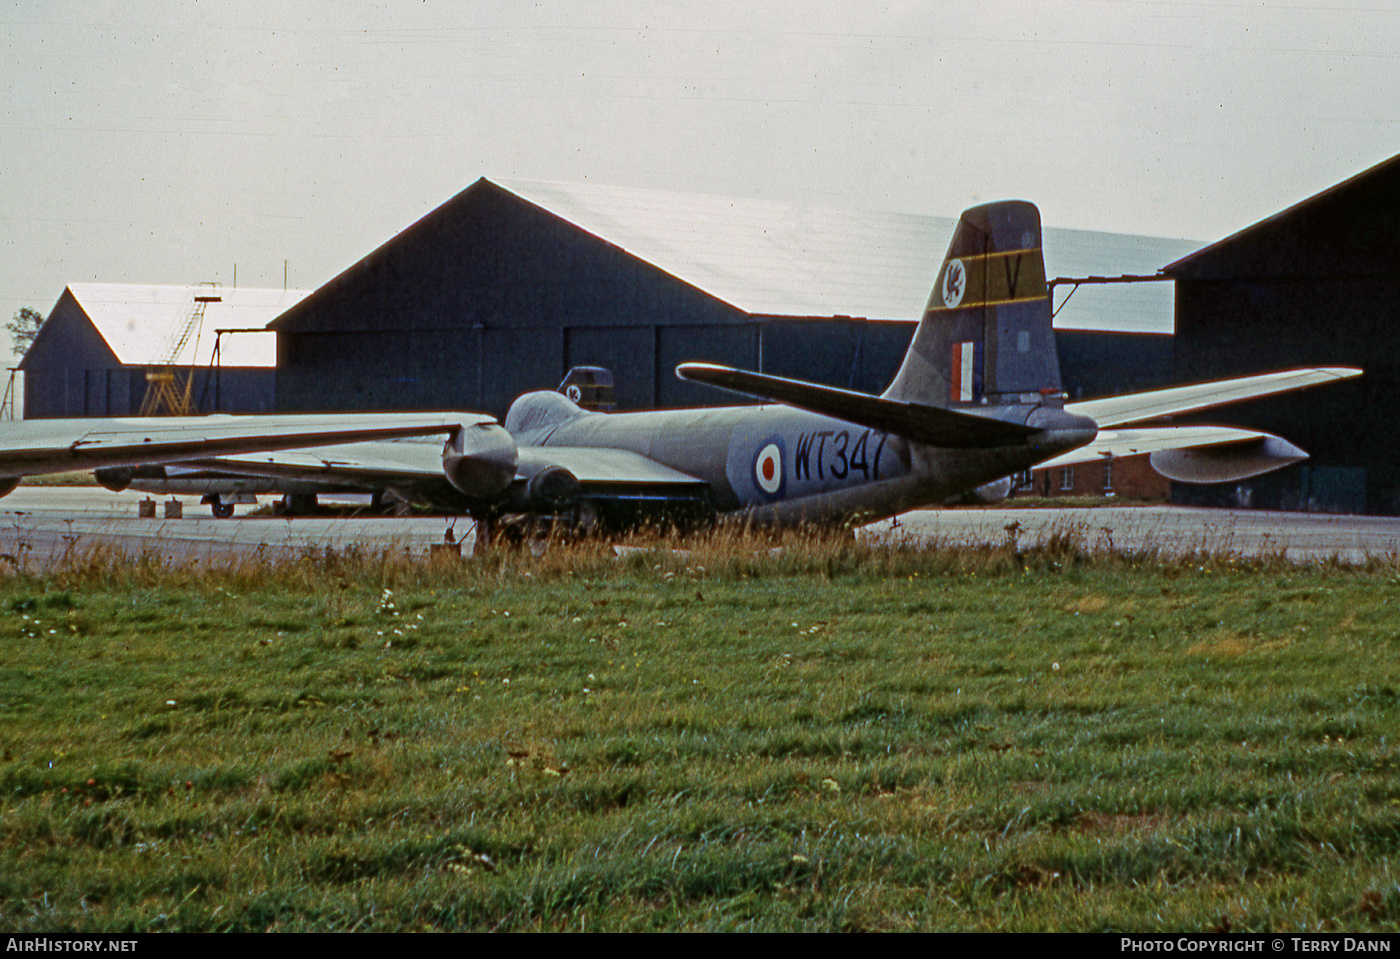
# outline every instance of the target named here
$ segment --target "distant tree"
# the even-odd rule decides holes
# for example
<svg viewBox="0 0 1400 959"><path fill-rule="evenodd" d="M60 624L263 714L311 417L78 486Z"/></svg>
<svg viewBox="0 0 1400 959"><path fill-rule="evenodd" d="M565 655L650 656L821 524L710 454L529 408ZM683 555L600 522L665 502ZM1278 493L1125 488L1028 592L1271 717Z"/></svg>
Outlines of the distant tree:
<svg viewBox="0 0 1400 959"><path fill-rule="evenodd" d="M6 324L5 328L11 336L14 356L22 357L32 343L44 320L43 315L32 308L24 307L16 312L12 321Z"/></svg>

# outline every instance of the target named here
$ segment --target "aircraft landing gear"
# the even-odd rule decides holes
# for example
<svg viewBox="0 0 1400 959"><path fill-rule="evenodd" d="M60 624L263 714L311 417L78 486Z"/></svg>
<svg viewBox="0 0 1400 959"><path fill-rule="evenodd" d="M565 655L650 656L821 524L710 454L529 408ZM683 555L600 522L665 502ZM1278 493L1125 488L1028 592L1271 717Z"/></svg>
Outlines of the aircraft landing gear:
<svg viewBox="0 0 1400 959"><path fill-rule="evenodd" d="M481 556L496 548L529 549L536 557L547 551L552 543L571 542L601 534L604 529L596 510L591 504L585 504L565 515L497 514L473 517L475 524L475 538L472 555Z"/></svg>
<svg viewBox="0 0 1400 959"><path fill-rule="evenodd" d="M211 509L214 517L224 519L231 518L234 514L234 503L225 503L215 500L211 505Z"/></svg>
<svg viewBox="0 0 1400 959"><path fill-rule="evenodd" d="M475 539L472 552L472 556L481 556L500 548L519 548L529 540L532 528L530 518L492 516L475 519Z"/></svg>
<svg viewBox="0 0 1400 959"><path fill-rule="evenodd" d="M313 494L286 494L274 508L274 512L279 515L302 515L315 512L317 505L317 496Z"/></svg>
<svg viewBox="0 0 1400 959"><path fill-rule="evenodd" d="M472 549L472 556L482 556L488 553L495 544L494 541L498 532L492 519L488 517L474 517L474 541Z"/></svg>

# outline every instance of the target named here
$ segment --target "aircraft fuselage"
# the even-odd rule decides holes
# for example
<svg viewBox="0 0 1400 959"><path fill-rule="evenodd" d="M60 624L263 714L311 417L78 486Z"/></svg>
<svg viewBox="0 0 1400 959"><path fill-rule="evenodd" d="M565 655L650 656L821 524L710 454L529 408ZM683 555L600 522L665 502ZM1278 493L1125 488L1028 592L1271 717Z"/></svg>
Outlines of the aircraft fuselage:
<svg viewBox="0 0 1400 959"><path fill-rule="evenodd" d="M938 449L845 421L781 405L748 406L625 413L585 412L555 392L522 395L512 407L505 424L520 446L625 449L706 482L712 507L720 513L741 512L758 523L837 522L857 518L870 521L943 500L1093 440L1093 421L1037 406L998 410L998 417L1044 427L1025 443L979 449Z"/></svg>

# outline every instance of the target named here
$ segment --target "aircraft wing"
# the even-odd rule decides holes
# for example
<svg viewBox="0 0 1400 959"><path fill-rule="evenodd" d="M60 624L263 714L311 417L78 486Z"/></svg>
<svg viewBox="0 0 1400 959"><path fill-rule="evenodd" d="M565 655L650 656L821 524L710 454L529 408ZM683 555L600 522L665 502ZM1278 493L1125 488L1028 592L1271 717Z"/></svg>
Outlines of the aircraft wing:
<svg viewBox="0 0 1400 959"><path fill-rule="evenodd" d="M313 449L294 449L227 457L205 458L181 463L188 466L237 474L298 481L321 482L343 486L357 486L373 490L430 480L439 481L444 479L440 444L428 442L398 442L380 441L317 447Z"/></svg>
<svg viewBox="0 0 1400 959"><path fill-rule="evenodd" d="M1300 369L1112 397L1065 403L1065 411L1093 418L1102 429L1197 411L1227 404L1352 378L1361 375L1362 370L1351 368Z"/></svg>
<svg viewBox="0 0 1400 959"><path fill-rule="evenodd" d="M936 407L885 399L862 393L704 363L682 363L676 369L678 377L789 405L942 448L984 448L1008 445L1019 442L1038 431L1026 426Z"/></svg>
<svg viewBox="0 0 1400 959"><path fill-rule="evenodd" d="M265 450L275 450L385 438L461 433L466 427L495 424L494 418L478 414L449 412L445 413L218 415L199 417L161 417L30 420L0 424L0 478L123 465L172 462Z"/></svg>
<svg viewBox="0 0 1400 959"><path fill-rule="evenodd" d="M1170 479L1194 483L1236 482L1308 459L1307 453L1282 438L1263 432L1232 427L1191 425L1191 426L1101 430L1094 442L1039 464L1036 469L1054 468L1118 457L1127 457L1147 453L1153 469Z"/></svg>

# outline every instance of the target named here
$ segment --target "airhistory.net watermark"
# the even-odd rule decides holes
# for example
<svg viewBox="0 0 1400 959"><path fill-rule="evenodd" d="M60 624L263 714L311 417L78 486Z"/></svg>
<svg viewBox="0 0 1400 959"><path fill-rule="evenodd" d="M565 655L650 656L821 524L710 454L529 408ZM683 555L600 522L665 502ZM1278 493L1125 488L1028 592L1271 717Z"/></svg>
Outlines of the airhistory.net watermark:
<svg viewBox="0 0 1400 959"><path fill-rule="evenodd" d="M5 952L61 952L84 953L113 952L136 952L137 940L109 939L72 939L43 936L22 937L18 936L9 936L6 941Z"/></svg>

